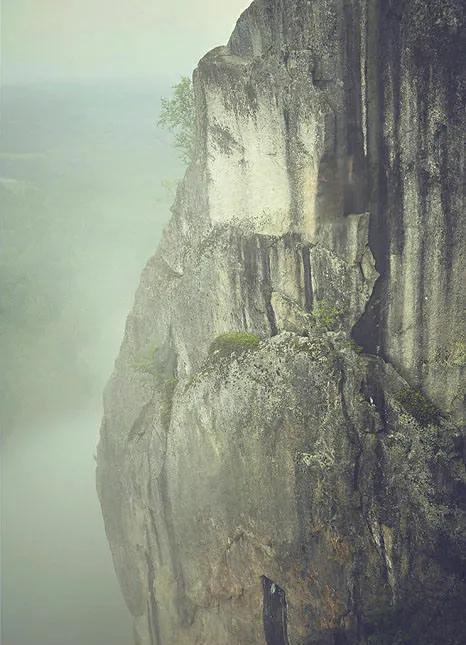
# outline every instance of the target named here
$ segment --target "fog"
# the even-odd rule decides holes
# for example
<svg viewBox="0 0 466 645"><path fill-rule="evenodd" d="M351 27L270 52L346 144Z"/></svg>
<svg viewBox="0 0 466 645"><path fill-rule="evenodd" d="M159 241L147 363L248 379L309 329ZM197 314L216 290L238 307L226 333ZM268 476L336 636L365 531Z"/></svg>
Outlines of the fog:
<svg viewBox="0 0 466 645"><path fill-rule="evenodd" d="M0 375L2 451L2 644L10 645L131 645L131 624L115 578L95 490L93 457L101 414L101 392L111 372L141 270L155 248L168 217L171 196L161 182L179 178L184 171L167 134L155 128L160 100L181 75L189 73L205 50L226 41L236 18L249 2L172 2L171 6L147 0L85 1L3 0L3 78L0 141Z"/></svg>
<svg viewBox="0 0 466 645"><path fill-rule="evenodd" d="M86 80L108 78L170 77L174 73L190 73L194 65L208 49L225 43L240 13L249 5L251 0L174 0L167 2L160 0L2 0L4 80L9 83L21 80L69 80L75 78Z"/></svg>
<svg viewBox="0 0 466 645"><path fill-rule="evenodd" d="M3 451L3 644L26 645L129 643L129 623L114 577L95 492L93 455L101 411L101 391L112 367L142 265L152 252L168 215L168 203L160 183L164 173L175 177L182 171L169 144L154 131L154 110L161 91L132 84L107 85L57 85L4 89L3 134L1 140L2 190L1 317Z"/></svg>

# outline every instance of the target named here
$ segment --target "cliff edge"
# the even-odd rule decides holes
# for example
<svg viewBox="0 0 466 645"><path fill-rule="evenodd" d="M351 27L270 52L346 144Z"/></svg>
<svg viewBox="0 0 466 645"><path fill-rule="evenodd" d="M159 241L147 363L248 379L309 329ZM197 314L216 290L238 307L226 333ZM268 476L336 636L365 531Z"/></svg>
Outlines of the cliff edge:
<svg viewBox="0 0 466 645"><path fill-rule="evenodd" d="M465 229L462 217L464 158L464 9L461 1L318 0L256 0L240 19L228 44L204 56L194 74L198 151L181 185L161 245L144 270L114 372L106 391L97 470L98 489L115 566L134 623L136 645L329 645L390 643L461 644L466 636L464 610L466 563L466 477L464 459L464 400L466 337L464 310Z"/></svg>

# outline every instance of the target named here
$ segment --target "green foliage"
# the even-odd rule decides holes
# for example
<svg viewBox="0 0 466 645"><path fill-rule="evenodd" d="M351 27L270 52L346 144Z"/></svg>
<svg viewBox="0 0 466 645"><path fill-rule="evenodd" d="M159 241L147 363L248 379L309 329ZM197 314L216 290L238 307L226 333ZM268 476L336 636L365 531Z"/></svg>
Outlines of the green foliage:
<svg viewBox="0 0 466 645"><path fill-rule="evenodd" d="M136 371L143 373L151 374L153 376L157 376L157 354L159 349L156 344L152 344L144 351L137 355L131 365L132 368Z"/></svg>
<svg viewBox="0 0 466 645"><path fill-rule="evenodd" d="M161 103L161 110L158 125L170 131L174 136L175 142L175 146L179 149L181 157L185 163L189 163L194 159L196 144L195 111L195 105L193 88L191 80L187 77L182 77L179 83L173 87L173 94L172 98L162 98Z"/></svg>
<svg viewBox="0 0 466 645"><path fill-rule="evenodd" d="M461 367L466 366L466 340L459 340L454 343L453 349L451 353L451 362L454 366Z"/></svg>
<svg viewBox="0 0 466 645"><path fill-rule="evenodd" d="M331 304L324 300L315 303L311 314L314 321L317 326L326 330L331 331L336 329L341 319L343 313L340 308Z"/></svg>
<svg viewBox="0 0 466 645"><path fill-rule="evenodd" d="M131 365L133 369L144 374L148 374L153 377L154 383L160 394L160 418L163 426L167 429L170 424L173 404L173 397L178 381L175 375L175 367L172 360L172 352L163 347L159 348L156 344L152 343L145 351L138 355Z"/></svg>
<svg viewBox="0 0 466 645"><path fill-rule="evenodd" d="M233 355L239 355L245 352L255 350L258 346L261 340L259 336L250 333L233 331L221 335L214 339L209 348L209 355L214 355L218 357L225 357Z"/></svg>
<svg viewBox="0 0 466 645"><path fill-rule="evenodd" d="M403 408L413 416L421 425L426 426L432 424L438 424L441 417L441 413L437 406L433 403L418 390L409 387L405 387L400 390L396 396L396 398Z"/></svg>

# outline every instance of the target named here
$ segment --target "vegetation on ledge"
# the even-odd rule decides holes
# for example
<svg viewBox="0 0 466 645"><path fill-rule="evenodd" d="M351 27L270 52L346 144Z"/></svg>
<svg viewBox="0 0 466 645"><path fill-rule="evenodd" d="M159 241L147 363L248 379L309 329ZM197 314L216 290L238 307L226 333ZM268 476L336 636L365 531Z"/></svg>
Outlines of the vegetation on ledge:
<svg viewBox="0 0 466 645"><path fill-rule="evenodd" d="M311 315L316 326L327 331L334 331L338 326L341 320L343 313L341 309L335 305L333 305L324 300L323 300L316 303L313 308Z"/></svg>
<svg viewBox="0 0 466 645"><path fill-rule="evenodd" d="M254 334L246 332L231 331L220 335L214 339L209 348L209 356L226 357L233 355L239 355L245 352L255 350L261 341L260 337Z"/></svg>
<svg viewBox="0 0 466 645"><path fill-rule="evenodd" d="M158 125L168 130L174 137L175 147L179 150L181 159L186 163L190 163L195 158L196 142L196 130L195 103L193 87L191 79L187 77L183 77L178 84L173 87L173 96L170 98L162 98L161 103L161 111Z"/></svg>

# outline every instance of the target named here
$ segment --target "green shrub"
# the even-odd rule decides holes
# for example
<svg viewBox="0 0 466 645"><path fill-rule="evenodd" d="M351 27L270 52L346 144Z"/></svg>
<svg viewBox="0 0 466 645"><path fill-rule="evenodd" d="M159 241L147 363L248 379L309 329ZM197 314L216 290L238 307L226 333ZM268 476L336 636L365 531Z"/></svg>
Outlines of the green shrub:
<svg viewBox="0 0 466 645"><path fill-rule="evenodd" d="M179 149L181 158L188 164L194 159L196 146L195 109L195 104L193 88L190 78L183 76L179 83L173 87L173 94L172 98L162 98L161 103L161 110L158 125L170 131L174 136L175 142L175 146Z"/></svg>
<svg viewBox="0 0 466 645"><path fill-rule="evenodd" d="M323 300L315 303L311 314L316 326L329 331L335 330L340 322L343 313L340 308Z"/></svg>
<svg viewBox="0 0 466 645"><path fill-rule="evenodd" d="M245 352L253 350L257 348L261 340L259 336L246 332L238 332L234 331L220 335L214 339L209 348L209 355L214 355L220 357L225 357L233 355L239 355Z"/></svg>
<svg viewBox="0 0 466 645"><path fill-rule="evenodd" d="M432 424L438 424L441 417L441 413L437 406L433 403L418 390L408 387L407 387L400 390L396 396L397 400L403 408L415 418L421 425L426 426Z"/></svg>

